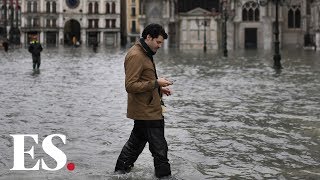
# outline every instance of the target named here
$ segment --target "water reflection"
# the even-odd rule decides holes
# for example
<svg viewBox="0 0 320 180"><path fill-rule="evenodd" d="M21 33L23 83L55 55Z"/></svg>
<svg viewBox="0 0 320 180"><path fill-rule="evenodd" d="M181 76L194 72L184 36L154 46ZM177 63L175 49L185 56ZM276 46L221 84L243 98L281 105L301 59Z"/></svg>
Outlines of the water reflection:
<svg viewBox="0 0 320 180"><path fill-rule="evenodd" d="M272 52L243 51L229 52L229 58L221 58L221 52L211 52L170 50L159 52L155 58L160 76L164 76L175 81L173 87L173 96L164 98L167 106L166 121L166 134L169 146L169 158L171 162L174 179L267 179L308 179L320 177L320 158L319 154L320 116L320 75L318 53L305 51L282 52L282 64L284 68L281 72L276 72L273 68ZM42 54L41 73L32 71L31 55L23 48L7 54L8 58L0 58L0 81L1 85L0 98L1 129L0 142L0 179L45 179L154 179L152 158L147 148L139 158L132 173L121 176L113 174L114 165L117 157L132 128L132 121L125 118L126 106L126 94L123 83L124 79L123 60L126 50L93 52L91 48L46 48ZM68 155L68 161L76 163L76 169L72 173L65 169L55 172L40 171L32 172L19 172L9 171L13 162L13 143L9 134L39 134L39 143L47 135L55 133L66 134L68 144L58 146ZM49 165L55 168L55 163L42 151L40 146L35 146L36 158L46 157ZM26 166L33 167L36 161L26 154ZM31 141L25 145L30 148L34 143Z"/></svg>

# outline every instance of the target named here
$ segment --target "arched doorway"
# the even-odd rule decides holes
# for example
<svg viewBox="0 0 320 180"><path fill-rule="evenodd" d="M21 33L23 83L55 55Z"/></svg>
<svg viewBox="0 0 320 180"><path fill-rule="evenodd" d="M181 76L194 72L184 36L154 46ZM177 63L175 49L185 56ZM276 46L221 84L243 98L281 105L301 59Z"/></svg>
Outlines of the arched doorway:
<svg viewBox="0 0 320 180"><path fill-rule="evenodd" d="M64 44L71 45L73 44L73 37L75 37L77 41L79 41L81 44L81 40L80 29L81 29L80 24L79 22L73 19L71 19L65 23L64 30Z"/></svg>

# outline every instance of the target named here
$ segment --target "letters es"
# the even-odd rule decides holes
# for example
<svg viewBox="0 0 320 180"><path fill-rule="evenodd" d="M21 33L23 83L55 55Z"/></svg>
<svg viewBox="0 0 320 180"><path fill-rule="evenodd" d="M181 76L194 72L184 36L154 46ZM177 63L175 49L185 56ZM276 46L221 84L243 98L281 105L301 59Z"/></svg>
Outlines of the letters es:
<svg viewBox="0 0 320 180"><path fill-rule="evenodd" d="M14 157L13 168L9 170L39 170L40 166L40 161L41 163L41 168L45 170L54 171L58 170L65 166L67 159L65 153L55 146L52 142L53 137L59 137L65 145L66 143L66 136L61 134L53 134L48 136L43 140L42 144L42 148L46 154L47 154L55 160L57 164L55 168L49 168L43 159L38 159L34 167L30 168L26 168L24 164L25 153L30 155L33 160L34 158L34 146L31 146L30 150L25 151L25 139L26 137L31 138L35 141L36 144L38 144L38 135L36 134L11 134L9 135L13 137L14 147Z"/></svg>

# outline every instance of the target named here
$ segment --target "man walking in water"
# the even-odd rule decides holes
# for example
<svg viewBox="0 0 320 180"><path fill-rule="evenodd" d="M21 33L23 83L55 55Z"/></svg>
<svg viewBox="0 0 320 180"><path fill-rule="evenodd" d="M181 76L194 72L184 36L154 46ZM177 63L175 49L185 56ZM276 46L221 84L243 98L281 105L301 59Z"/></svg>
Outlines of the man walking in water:
<svg viewBox="0 0 320 180"><path fill-rule="evenodd" d="M155 175L159 178L171 175L171 170L167 154L168 148L166 140L164 136L164 118L162 114L162 94L171 95L171 90L167 86L171 85L171 82L164 78L158 78L156 71L155 64L153 60L153 56L162 45L164 41L168 36L162 26L158 24L149 24L143 31L142 38L131 47L126 55L124 64L125 72L125 86L128 96L127 117L134 120L134 126L129 139L124 146L117 160L115 171L117 173L128 173L134 165L134 163L143 150L147 142L149 143L149 149L154 159Z"/></svg>
<svg viewBox="0 0 320 180"><path fill-rule="evenodd" d="M41 53L43 49L40 43L38 42L36 37L34 37L32 42L30 44L28 50L32 55L33 63L33 69L36 70L34 69L39 69L40 67L41 61L41 57L40 53Z"/></svg>

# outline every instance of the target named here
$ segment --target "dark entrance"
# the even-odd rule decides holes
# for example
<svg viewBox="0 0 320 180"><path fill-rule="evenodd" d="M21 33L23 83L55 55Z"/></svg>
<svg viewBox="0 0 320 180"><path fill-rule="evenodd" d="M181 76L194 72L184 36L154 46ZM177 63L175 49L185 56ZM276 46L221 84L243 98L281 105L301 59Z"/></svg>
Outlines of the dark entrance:
<svg viewBox="0 0 320 180"><path fill-rule="evenodd" d="M46 35L46 41L48 46L55 46L57 41L57 32L47 32Z"/></svg>
<svg viewBox="0 0 320 180"><path fill-rule="evenodd" d="M91 45L96 43L99 42L98 39L98 32L88 32L88 44Z"/></svg>
<svg viewBox="0 0 320 180"><path fill-rule="evenodd" d="M5 27L0 27L0 38L6 38L6 34L7 36L6 32L7 34L6 29Z"/></svg>
<svg viewBox="0 0 320 180"><path fill-rule="evenodd" d="M257 28L246 28L245 31L245 48L248 49L256 49L257 47Z"/></svg>
<svg viewBox="0 0 320 180"><path fill-rule="evenodd" d="M71 19L73 20L70 20L65 23L64 32L64 44L71 45L73 45L73 41L74 39L79 42L81 43L80 28L80 23L78 21Z"/></svg>
<svg viewBox="0 0 320 180"><path fill-rule="evenodd" d="M9 33L9 37L10 43L18 45L19 43L20 45L20 30L17 28L14 27L10 29Z"/></svg>

